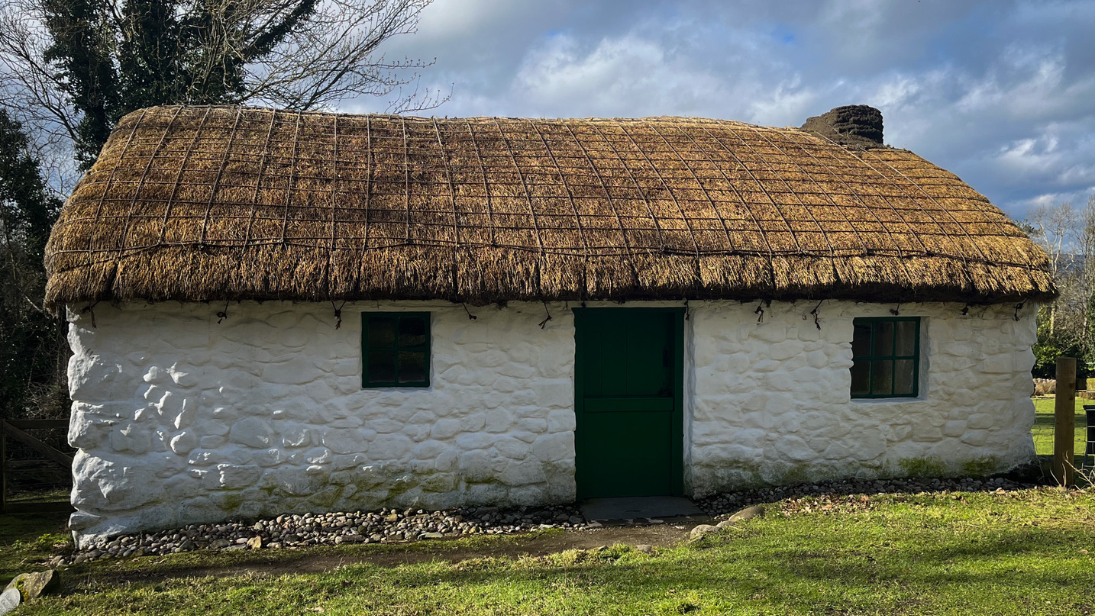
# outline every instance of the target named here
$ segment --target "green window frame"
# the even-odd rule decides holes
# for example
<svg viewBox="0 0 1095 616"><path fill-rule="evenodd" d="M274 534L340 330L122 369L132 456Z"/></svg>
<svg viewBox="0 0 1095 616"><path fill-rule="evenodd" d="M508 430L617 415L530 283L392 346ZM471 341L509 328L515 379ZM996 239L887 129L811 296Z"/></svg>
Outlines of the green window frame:
<svg viewBox="0 0 1095 616"><path fill-rule="evenodd" d="M361 339L363 369L362 388L379 388L388 387L411 388L430 387L430 349L431 345L430 312L363 312Z"/></svg>
<svg viewBox="0 0 1095 616"><path fill-rule="evenodd" d="M916 317L853 318L853 365L851 369L851 398L913 398L919 396L920 329L921 319Z"/></svg>

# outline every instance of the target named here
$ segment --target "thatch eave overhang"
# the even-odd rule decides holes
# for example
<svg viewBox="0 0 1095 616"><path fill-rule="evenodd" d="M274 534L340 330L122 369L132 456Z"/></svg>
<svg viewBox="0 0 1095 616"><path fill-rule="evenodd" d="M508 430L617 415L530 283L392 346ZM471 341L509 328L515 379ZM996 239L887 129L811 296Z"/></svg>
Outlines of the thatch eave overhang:
<svg viewBox="0 0 1095 616"><path fill-rule="evenodd" d="M1046 256L1003 213L958 178L905 150L847 148L800 129L777 129L724 121L682 118L615 120L441 119L286 112L232 107L158 107L123 117L98 160L67 201L47 247L47 304L54 309L84 302L273 300L316 301L438 299L475 304L510 301L687 299L847 300L897 302L951 301L975 304L1051 300L1056 294Z"/></svg>

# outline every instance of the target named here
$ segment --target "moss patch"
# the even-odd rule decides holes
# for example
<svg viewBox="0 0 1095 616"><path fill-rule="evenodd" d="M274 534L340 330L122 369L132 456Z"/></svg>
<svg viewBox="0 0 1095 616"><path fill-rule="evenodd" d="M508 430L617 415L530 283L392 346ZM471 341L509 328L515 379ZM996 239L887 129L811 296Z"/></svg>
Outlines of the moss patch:
<svg viewBox="0 0 1095 616"><path fill-rule="evenodd" d="M930 457L932 458L913 458L900 460L899 464L903 470L906 476L915 477L942 477L947 475L947 466L938 458Z"/></svg>
<svg viewBox="0 0 1095 616"><path fill-rule="evenodd" d="M978 477L989 475L999 470L999 460L994 456L987 456L969 461L963 464L963 474L967 476Z"/></svg>

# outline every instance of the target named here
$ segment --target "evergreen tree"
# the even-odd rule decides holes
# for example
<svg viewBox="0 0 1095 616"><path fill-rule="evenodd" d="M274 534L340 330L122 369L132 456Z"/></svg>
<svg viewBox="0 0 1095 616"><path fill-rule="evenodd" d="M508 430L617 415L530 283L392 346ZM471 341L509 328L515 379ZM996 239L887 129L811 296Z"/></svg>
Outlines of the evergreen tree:
<svg viewBox="0 0 1095 616"><path fill-rule="evenodd" d="M90 168L106 140L114 121L118 119L118 77L110 55L112 43L109 33L108 4L103 0L44 0L43 5L46 26L53 38L53 43L45 50L45 60L58 69L57 81L72 105L82 116L76 124L74 137L76 156L82 168Z"/></svg>
<svg viewBox="0 0 1095 616"><path fill-rule="evenodd" d="M60 322L40 307L46 279L42 258L51 227L61 207L61 201L50 194L42 180L38 161L29 154L28 139L19 123L0 109L0 238L3 262L0 266L0 411L9 417L22 411L33 402L39 406L46 404L44 398L51 398L56 408L43 410L55 413L64 412L65 395L57 376L63 375L64 347Z"/></svg>

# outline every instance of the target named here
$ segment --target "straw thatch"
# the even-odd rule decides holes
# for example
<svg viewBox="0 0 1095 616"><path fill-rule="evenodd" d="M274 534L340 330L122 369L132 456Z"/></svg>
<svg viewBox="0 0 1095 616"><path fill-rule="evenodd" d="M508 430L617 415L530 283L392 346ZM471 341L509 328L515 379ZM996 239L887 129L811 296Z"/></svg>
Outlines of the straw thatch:
<svg viewBox="0 0 1095 616"><path fill-rule="evenodd" d="M478 303L513 300L681 298L858 299L873 301L1014 301L1051 298L1055 293L1045 255L992 204L953 175L904 150L847 148L800 129L774 129L727 121L674 118L623 120L438 119L301 113L230 107L159 107L126 115L64 208L48 245L49 306L101 300L238 300L445 299Z"/></svg>

